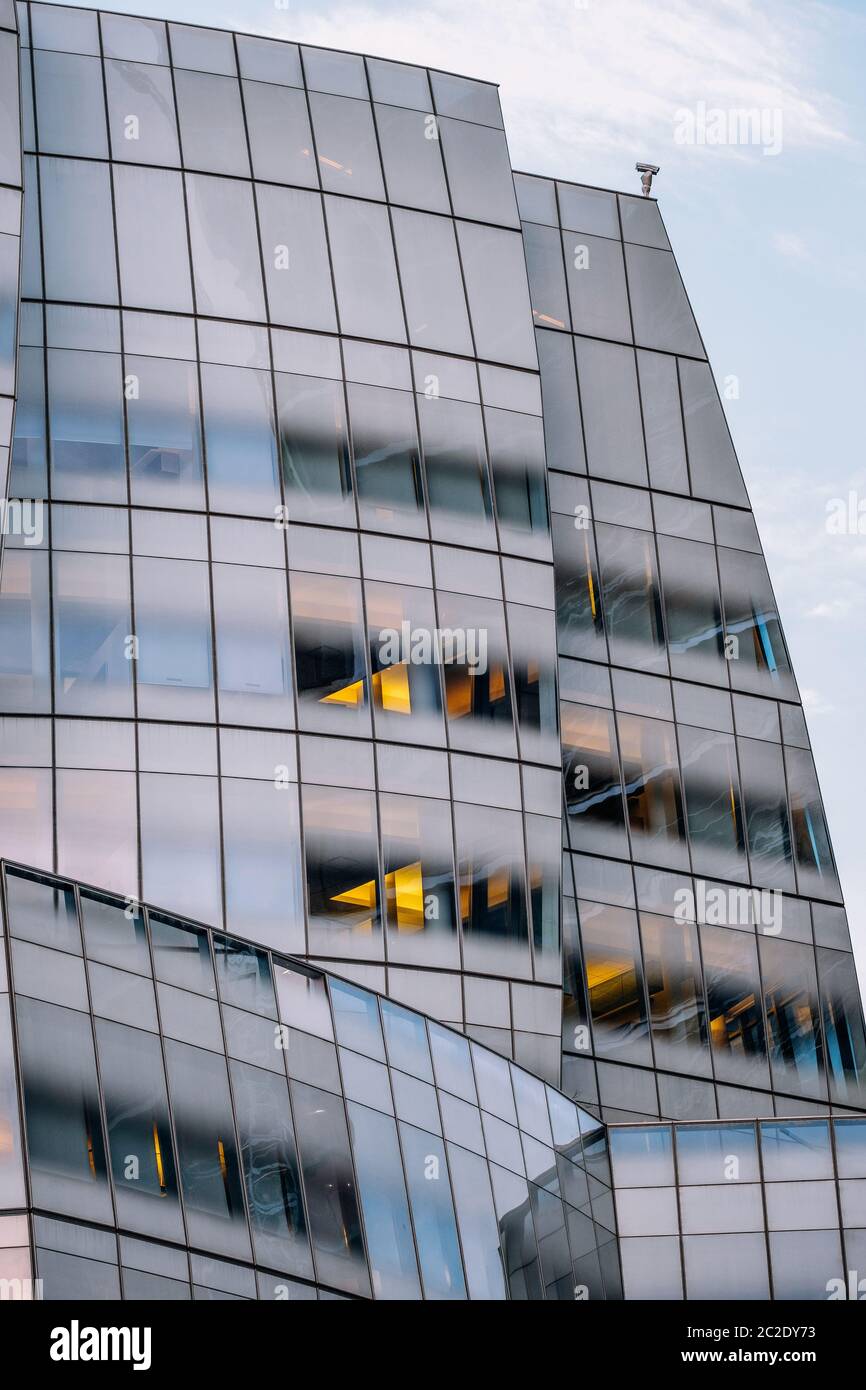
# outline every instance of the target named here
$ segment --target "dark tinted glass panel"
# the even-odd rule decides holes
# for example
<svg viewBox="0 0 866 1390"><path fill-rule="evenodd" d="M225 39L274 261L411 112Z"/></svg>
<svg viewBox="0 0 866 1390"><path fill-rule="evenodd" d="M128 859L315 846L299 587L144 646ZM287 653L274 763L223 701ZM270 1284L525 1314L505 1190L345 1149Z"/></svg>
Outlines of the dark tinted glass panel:
<svg viewBox="0 0 866 1390"><path fill-rule="evenodd" d="M133 1230L177 1240L184 1240L160 1042L154 1035L99 1019L96 1024L102 1086L105 1103L109 1154L119 1223Z"/></svg>
<svg viewBox="0 0 866 1390"><path fill-rule="evenodd" d="M290 1114L286 1082L284 1077L233 1061L230 1066L244 1174L256 1259L263 1264L308 1278L313 1275L296 1147Z"/></svg>
<svg viewBox="0 0 866 1390"><path fill-rule="evenodd" d="M223 1255L251 1258L244 1208L242 1180L224 1057L174 1041L166 1041L165 1049L183 1192L190 1242Z"/></svg>
<svg viewBox="0 0 866 1390"><path fill-rule="evenodd" d="M341 1098L293 1081L291 1089L308 1207L310 1232L318 1277L323 1282L352 1293L371 1296L344 1106Z"/></svg>
<svg viewBox="0 0 866 1390"><path fill-rule="evenodd" d="M112 1221L103 1132L99 1109L98 1086L90 1019L84 1014L23 998L18 1002L17 1019L33 1203L49 1210L107 1223Z"/></svg>
<svg viewBox="0 0 866 1390"><path fill-rule="evenodd" d="M348 388L351 434L362 526L408 534L419 534L426 530L414 404L411 394L368 386L350 384Z"/></svg>
<svg viewBox="0 0 866 1390"><path fill-rule="evenodd" d="M346 432L345 408L342 383L314 377L277 374L276 378L281 460L288 512L291 519L355 525Z"/></svg>

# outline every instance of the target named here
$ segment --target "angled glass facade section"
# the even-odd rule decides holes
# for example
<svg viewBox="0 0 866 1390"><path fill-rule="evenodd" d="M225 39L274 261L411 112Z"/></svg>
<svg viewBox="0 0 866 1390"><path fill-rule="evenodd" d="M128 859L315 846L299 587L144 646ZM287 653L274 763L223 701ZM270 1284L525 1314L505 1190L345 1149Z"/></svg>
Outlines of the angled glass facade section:
<svg viewBox="0 0 866 1390"><path fill-rule="evenodd" d="M819 984L820 959L828 952L839 983L854 969L840 890L802 711L773 592L720 400L655 202L519 174L515 176L523 223L541 379L555 566L564 803L563 1081L569 1092L615 1123L630 1116L683 1119L812 1112L864 1102L863 1077L850 1056L864 1044L862 1015L837 997L845 1041L836 1045L829 983Z"/></svg>

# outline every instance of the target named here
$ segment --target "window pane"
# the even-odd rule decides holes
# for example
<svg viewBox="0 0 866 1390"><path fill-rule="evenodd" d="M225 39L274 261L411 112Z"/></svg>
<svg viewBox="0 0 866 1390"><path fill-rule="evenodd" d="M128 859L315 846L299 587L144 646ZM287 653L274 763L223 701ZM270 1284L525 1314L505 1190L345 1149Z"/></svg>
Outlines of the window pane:
<svg viewBox="0 0 866 1390"><path fill-rule="evenodd" d="M522 240L519 234L471 223L458 223L457 228L476 349L479 357L534 369L537 364Z"/></svg>
<svg viewBox="0 0 866 1390"><path fill-rule="evenodd" d="M370 1287L350 1152L347 1125L342 1098L293 1081L291 1090L307 1199L309 1222L318 1279L337 1288L370 1297Z"/></svg>
<svg viewBox="0 0 866 1390"><path fill-rule="evenodd" d="M221 722L258 727L290 727L294 721L291 694L291 663L285 574L281 571L217 563L212 569L216 631L216 648Z"/></svg>
<svg viewBox="0 0 866 1390"><path fill-rule="evenodd" d="M804 749L785 747L785 754L796 866L799 891L804 894L810 893L823 898L840 899L840 891L822 803L811 753Z"/></svg>
<svg viewBox="0 0 866 1390"><path fill-rule="evenodd" d="M680 754L694 872L745 882L749 876L745 854L745 838L735 744L732 736L683 726L679 731Z"/></svg>
<svg viewBox="0 0 866 1390"><path fill-rule="evenodd" d="M748 507L749 502L715 383L709 366L703 363L680 360L679 366L686 436L693 494L717 501ZM647 256L657 256L662 253L646 251Z"/></svg>
<svg viewBox="0 0 866 1390"><path fill-rule="evenodd" d="M421 110L408 110L396 105L375 105L374 109L389 200L393 203L448 214L450 210L442 163L439 140L435 136L433 118L425 113L430 94ZM421 74L425 87L427 79Z"/></svg>
<svg viewBox="0 0 866 1390"><path fill-rule="evenodd" d="M584 423L589 474L613 480L647 486L647 478L634 351L624 346L585 339L574 339Z"/></svg>
<svg viewBox="0 0 866 1390"><path fill-rule="evenodd" d="M194 363L147 357L126 357L125 375L134 379L135 391L127 397L127 420L133 505L143 506L204 508L202 445L197 368Z"/></svg>
<svg viewBox="0 0 866 1390"><path fill-rule="evenodd" d="M260 261L251 188L249 184L235 180L198 175L186 175L186 182L197 308L200 313L244 320L265 321ZM233 273L228 277L224 269L229 264Z"/></svg>
<svg viewBox="0 0 866 1390"><path fill-rule="evenodd" d="M157 1036L100 1019L96 1023L102 1085L105 1101L109 1152L119 1223L130 1229L183 1242L184 1238L160 1044Z"/></svg>
<svg viewBox="0 0 866 1390"><path fill-rule="evenodd" d="M262 81L242 81L243 96L250 141L254 177L278 183L315 188L318 184L306 99L303 91Z"/></svg>
<svg viewBox="0 0 866 1390"><path fill-rule="evenodd" d="M589 1002L596 1050L599 1054L621 1060L649 1064L651 1057L636 915L631 912L617 908L582 902L579 906L580 925Z"/></svg>
<svg viewBox="0 0 866 1390"><path fill-rule="evenodd" d="M701 341L674 258L670 252L626 243L625 252L629 289L636 342L642 346L698 357L705 356Z"/></svg>
<svg viewBox="0 0 866 1390"><path fill-rule="evenodd" d="M291 519L355 526L355 520L342 383L325 378L277 373L275 378L280 440L280 452L288 513Z"/></svg>
<svg viewBox="0 0 866 1390"><path fill-rule="evenodd" d="M296 787L290 784L230 778L222 778L223 835L225 860L227 926L276 949L303 953L305 946L304 921Z"/></svg>
<svg viewBox="0 0 866 1390"><path fill-rule="evenodd" d="M817 979L812 947L759 935L759 951L764 987L770 1059L774 1086L787 1093L821 1097L827 1096L823 1072L823 1051L820 1030Z"/></svg>
<svg viewBox="0 0 866 1390"><path fill-rule="evenodd" d="M709 1028L717 1080L768 1088L769 1082L755 940L744 932L717 927L702 927L701 936L709 1013Z"/></svg>
<svg viewBox="0 0 866 1390"><path fill-rule="evenodd" d="M519 225L512 173L504 131L443 117L437 122L447 170L454 215L512 227Z"/></svg>
<svg viewBox="0 0 866 1390"><path fill-rule="evenodd" d="M234 78L176 68L174 74L181 142L185 167L204 170L215 173L249 177L249 165L243 116L238 83Z"/></svg>
<svg viewBox="0 0 866 1390"><path fill-rule="evenodd" d="M503 410L486 409L485 416L500 538L502 549L531 558L549 559L549 522L546 491L543 428L541 418Z"/></svg>
<svg viewBox="0 0 866 1390"><path fill-rule="evenodd" d="M43 220L46 295L53 299L78 301L95 304L115 304L117 300L117 281L108 164L44 158L39 161Z"/></svg>
<svg viewBox="0 0 866 1390"><path fill-rule="evenodd" d="M300 727L320 732L369 733L370 727L363 631L361 621L360 586L356 581L333 576L293 572L291 576L291 595Z"/></svg>
<svg viewBox="0 0 866 1390"><path fill-rule="evenodd" d="M830 1075L831 1097L842 1104L862 1105L865 1088L860 1080L866 1061L866 1040L859 987L853 957L847 953L821 948L816 951L820 984L828 1071Z"/></svg>
<svg viewBox="0 0 866 1390"><path fill-rule="evenodd" d="M366 593L372 679L371 683L376 736L425 744L444 744L444 724L438 668L440 663L431 638L437 629L431 591L368 581Z"/></svg>
<svg viewBox="0 0 866 1390"><path fill-rule="evenodd" d="M563 246L556 228L525 221L522 226L534 322L540 328L569 330L571 323L563 261Z"/></svg>
<svg viewBox="0 0 866 1390"><path fill-rule="evenodd" d="M461 1260L444 1147L439 1139L410 1125L400 1124L400 1133L426 1299L464 1300L467 1296ZM430 1158L436 1160L438 1181L430 1181L428 1177Z"/></svg>
<svg viewBox="0 0 866 1390"><path fill-rule="evenodd" d="M655 1063L657 1067L703 1075L710 1075L710 1062L697 930L693 924L643 913L640 919Z"/></svg>
<svg viewBox="0 0 866 1390"><path fill-rule="evenodd" d="M542 391L545 441L548 468L579 473L587 472L575 365L573 340L550 332L538 331L536 336Z"/></svg>
<svg viewBox="0 0 866 1390"><path fill-rule="evenodd" d="M2 583L0 590L0 707L18 712L49 710L51 703L51 640L50 636L48 555L40 552L11 549L3 556Z"/></svg>
<svg viewBox="0 0 866 1390"><path fill-rule="evenodd" d="M256 188L270 318L270 322L312 329L336 331L336 319L320 194L301 190L277 188L260 184Z"/></svg>
<svg viewBox="0 0 866 1390"><path fill-rule="evenodd" d="M788 815L784 768L781 748L770 743L751 739L739 739L740 765L748 844L753 882L765 888L794 890L791 836Z"/></svg>
<svg viewBox="0 0 866 1390"><path fill-rule="evenodd" d="M556 689L556 641L553 614L528 606L508 604L508 617L517 717L521 754L524 759L555 764L559 756Z"/></svg>
<svg viewBox="0 0 866 1390"><path fill-rule="evenodd" d="M632 337L622 249L619 241L582 234L578 236L571 232L563 232L562 240L574 332L630 343Z"/></svg>
<svg viewBox="0 0 866 1390"><path fill-rule="evenodd" d="M33 1203L49 1210L110 1224L112 1220L103 1133L99 1110L98 1086L89 1016L74 1011L22 998L18 1000L17 1017L32 1196Z"/></svg>
<svg viewBox="0 0 866 1390"><path fill-rule="evenodd" d="M309 949L313 953L354 958L381 953L378 875L378 844L374 797L368 792L322 787L305 786L303 790L303 814L310 941Z"/></svg>
<svg viewBox="0 0 866 1390"><path fill-rule="evenodd" d="M561 708L563 775L569 835L572 849L627 857L628 853L614 718L613 712L588 706L563 702Z"/></svg>
<svg viewBox="0 0 866 1390"><path fill-rule="evenodd" d="M412 963L457 965L458 959L454 890L454 866L450 810L446 802L416 797L382 795L380 799L385 881L385 910L389 936L389 958Z"/></svg>
<svg viewBox="0 0 866 1390"><path fill-rule="evenodd" d="M405 329L387 209L374 203L331 197L325 199L331 251L341 331L346 334L405 342Z"/></svg>
<svg viewBox="0 0 866 1390"><path fill-rule="evenodd" d="M680 493L690 493L676 359L670 356L653 352L639 351L637 355L647 452L648 467L651 486Z"/></svg>
<svg viewBox="0 0 866 1390"><path fill-rule="evenodd" d="M309 99L321 178L324 189L332 192L347 193L363 198L384 199L384 193L371 107L367 101L357 101L347 97L311 91Z"/></svg>
<svg viewBox="0 0 866 1390"><path fill-rule="evenodd" d="M213 720L213 705L210 608L207 566L196 562L136 556L134 561L136 628L138 639L138 658L136 666L140 715L146 718L163 717Z"/></svg>
<svg viewBox="0 0 866 1390"><path fill-rule="evenodd" d="M114 159L161 166L176 166L180 163L175 117L174 98L170 71L166 68L143 63L105 59L105 70L112 155Z"/></svg>
<svg viewBox="0 0 866 1390"><path fill-rule="evenodd" d="M501 1235L492 1200L487 1165L483 1159L454 1145L447 1145L455 1200L463 1246L469 1294L474 1299L501 1299L506 1297L503 1270L500 1254Z"/></svg>
<svg viewBox="0 0 866 1390"><path fill-rule="evenodd" d="M229 513L275 517L280 503L277 455L273 419L273 402L270 373L251 369L203 363L201 370L209 501L212 509Z"/></svg>
<svg viewBox="0 0 866 1390"><path fill-rule="evenodd" d="M12 463L8 492L9 497L40 498L47 496L47 455L45 409L44 353L42 349L31 348L18 344L18 373L14 439L12 449Z"/></svg>
<svg viewBox="0 0 866 1390"><path fill-rule="evenodd" d="M724 641L715 554L712 547L702 543L668 536L658 536L658 543L672 675L683 679L705 681L721 685L727 685L727 667L724 657Z"/></svg>
<svg viewBox="0 0 866 1390"><path fill-rule="evenodd" d="M40 150L54 154L106 158L108 153L106 134L101 66L99 58L70 53L35 50L34 55L36 105L38 120Z"/></svg>
<svg viewBox="0 0 866 1390"><path fill-rule="evenodd" d="M131 618L129 596L129 562L125 556L66 553L56 553L54 559L55 644L55 696L57 712L96 715L132 715L132 664L128 657Z"/></svg>
<svg viewBox="0 0 866 1390"><path fill-rule="evenodd" d="M405 299L410 342L415 346L462 353L471 355L473 351L454 230L449 220L426 214L395 209L393 213L395 235L402 287Z"/></svg>
<svg viewBox="0 0 866 1390"><path fill-rule="evenodd" d="M365 1218L374 1298L403 1300L420 1299L421 1292L395 1120L352 1102L348 1108L353 1151L358 1174L358 1185Z"/></svg>
<svg viewBox="0 0 866 1390"><path fill-rule="evenodd" d="M604 524L596 526L601 574L604 614L612 661L633 668L667 673L665 639L654 540L649 532Z"/></svg>
<svg viewBox="0 0 866 1390"><path fill-rule="evenodd" d="M127 490L123 427L121 363L117 354L50 349L48 355L49 417L53 492L55 497L87 501L126 502Z"/></svg>
<svg viewBox="0 0 866 1390"><path fill-rule="evenodd" d="M639 859L673 868L688 868L688 858L674 725L638 716L619 714L618 722L623 769L633 853Z"/></svg>
<svg viewBox="0 0 866 1390"><path fill-rule="evenodd" d="M480 407L467 402L426 395L418 397L421 432L434 538L493 546L492 506Z"/></svg>
<svg viewBox="0 0 866 1390"><path fill-rule="evenodd" d="M170 171L119 166L114 168L114 179L123 304L191 313L192 301L185 213L180 175Z"/></svg>
<svg viewBox="0 0 866 1390"><path fill-rule="evenodd" d="M352 443L359 500L361 526L412 535L425 534L426 522L423 512L423 493L420 474L420 459L413 399L409 393L370 386L349 384L348 396Z"/></svg>
<svg viewBox="0 0 866 1390"><path fill-rule="evenodd" d="M529 951L524 854L521 817L518 813L485 807L482 819L477 808L457 803L455 810L460 909L463 929L465 968L500 975L505 971L524 976L529 975Z"/></svg>
<svg viewBox="0 0 866 1390"><path fill-rule="evenodd" d="M150 902L169 903L178 911L185 911L199 919L220 925L221 915L218 798L215 778L147 773L140 776L141 847L143 892Z"/></svg>
<svg viewBox="0 0 866 1390"><path fill-rule="evenodd" d="M607 653L601 604L601 590L593 534L588 516L580 517L554 513L552 517L552 538L554 550L557 611L557 639L561 655L607 661Z"/></svg>
<svg viewBox="0 0 866 1390"><path fill-rule="evenodd" d="M455 640L443 647L443 669L446 707L452 746L467 751L485 752L502 756L517 755L513 731L513 703L505 625L502 607L497 601L440 593L439 618L443 633L456 633Z"/></svg>
<svg viewBox="0 0 866 1390"><path fill-rule="evenodd" d="M313 1276L296 1144L289 1108L289 1098L285 1079L255 1067L232 1061L230 1066L246 1187L256 1259L263 1264L308 1278Z"/></svg>
<svg viewBox="0 0 866 1390"><path fill-rule="evenodd" d="M190 1242L217 1253L249 1260L251 1252L244 1210L241 1174L232 1113L225 1058L204 1050L166 1039L165 1048L185 1208Z"/></svg>

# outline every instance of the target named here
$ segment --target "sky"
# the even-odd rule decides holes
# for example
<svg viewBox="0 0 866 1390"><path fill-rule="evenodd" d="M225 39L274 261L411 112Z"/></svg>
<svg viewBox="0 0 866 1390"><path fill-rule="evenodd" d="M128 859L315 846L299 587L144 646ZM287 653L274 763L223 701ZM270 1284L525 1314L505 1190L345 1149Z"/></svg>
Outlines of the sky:
<svg viewBox="0 0 866 1390"><path fill-rule="evenodd" d="M806 713L862 979L866 984L866 838L860 789L866 779L863 685L866 672L866 472L861 403L866 395L866 95L861 74L866 47L866 5L806 0L502 0L156 0L155 4L113 2L108 8L264 34L416 62L498 82L514 168L638 193L637 159L662 166L653 186L715 371L760 531ZM831 524L839 498L856 519L842 534ZM759 111L761 120L744 129L735 112ZM863 504L863 536L856 529L857 504Z"/></svg>

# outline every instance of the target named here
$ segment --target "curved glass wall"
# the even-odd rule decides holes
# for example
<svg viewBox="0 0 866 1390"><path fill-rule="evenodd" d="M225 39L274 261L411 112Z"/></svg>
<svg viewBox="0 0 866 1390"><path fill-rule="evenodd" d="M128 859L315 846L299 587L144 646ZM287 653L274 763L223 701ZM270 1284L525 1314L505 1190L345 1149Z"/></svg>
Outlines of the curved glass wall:
<svg viewBox="0 0 866 1390"><path fill-rule="evenodd" d="M555 624L539 381L519 218L496 87L425 69L215 30L50 5L21 6L26 223L12 495L44 502L45 528L38 545L9 537L0 589L0 849L12 857L131 896L160 902L275 949L344 964L364 983L455 1024L556 1083L560 1068L559 804Z"/></svg>
<svg viewBox="0 0 866 1390"><path fill-rule="evenodd" d="M11 998L13 1025L0 1039L0 1269L9 1279L41 1279L41 1296L142 1299L355 1297L400 1300L596 1299L621 1297L605 1127L541 1080L463 1035L353 983L197 923L28 869L4 866L3 1002Z"/></svg>

